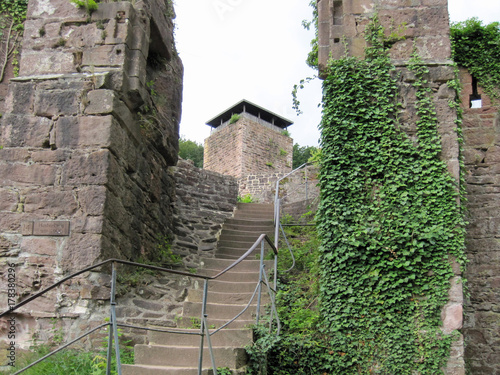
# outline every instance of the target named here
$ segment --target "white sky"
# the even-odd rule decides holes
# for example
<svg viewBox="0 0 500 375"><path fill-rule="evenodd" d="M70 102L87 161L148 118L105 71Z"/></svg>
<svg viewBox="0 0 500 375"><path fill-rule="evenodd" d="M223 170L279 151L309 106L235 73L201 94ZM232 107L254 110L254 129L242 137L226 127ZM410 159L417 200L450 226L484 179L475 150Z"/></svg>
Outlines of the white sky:
<svg viewBox="0 0 500 375"><path fill-rule="evenodd" d="M292 108L292 89L301 79L314 76L315 72L305 64L314 31L307 31L301 26L302 19L310 19L312 15L308 0L175 0L176 20L176 45L184 65L183 109L180 134L188 139L201 143L210 135L210 128L205 122L244 98L295 122L289 129L294 142L302 146L317 146L319 136L318 125L321 115L318 105L321 99L321 81L317 79L306 85L305 89L298 91L303 115L297 116ZM500 20L500 0L448 0L451 22L462 21L476 16L486 24Z"/></svg>

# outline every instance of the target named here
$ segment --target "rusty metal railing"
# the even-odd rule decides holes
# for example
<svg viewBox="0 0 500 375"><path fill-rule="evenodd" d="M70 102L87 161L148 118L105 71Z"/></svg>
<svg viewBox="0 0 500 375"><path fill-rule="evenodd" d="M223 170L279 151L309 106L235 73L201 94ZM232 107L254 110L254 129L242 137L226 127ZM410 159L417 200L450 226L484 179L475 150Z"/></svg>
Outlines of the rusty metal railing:
<svg viewBox="0 0 500 375"><path fill-rule="evenodd" d="M13 374L14 375L20 374L53 355L102 328L110 326L108 337L106 374L111 375L111 362L113 346L115 350L116 368L118 375L122 375L118 335L118 327L129 328L177 334L200 335L200 345L198 369L198 374L202 375L203 352L205 338L206 338L211 360L214 375L218 375L211 340L212 336L229 325L250 308L253 301L257 296L256 323L259 323L261 306L262 287L266 285L271 302L271 326L275 317L278 335L281 327L275 303L276 288L270 286L264 263L266 242L274 252L275 266L278 253L277 248L266 234L262 234L249 249L239 258L226 268L214 276L195 275L191 273L117 259L110 259L88 267L67 276L43 290L27 298L21 302L0 314L0 318L13 313L21 307L42 296L48 292L69 280L86 272L111 264L110 320L86 332L72 341L61 346L34 362ZM116 316L116 308L117 264L126 265L204 280L200 331L196 332L150 328L119 323ZM210 280L215 280L242 262L258 249L260 244L260 256L259 279L255 290L250 300L241 312L217 329L210 332L207 322L207 310L208 284ZM276 274L276 267L273 273Z"/></svg>

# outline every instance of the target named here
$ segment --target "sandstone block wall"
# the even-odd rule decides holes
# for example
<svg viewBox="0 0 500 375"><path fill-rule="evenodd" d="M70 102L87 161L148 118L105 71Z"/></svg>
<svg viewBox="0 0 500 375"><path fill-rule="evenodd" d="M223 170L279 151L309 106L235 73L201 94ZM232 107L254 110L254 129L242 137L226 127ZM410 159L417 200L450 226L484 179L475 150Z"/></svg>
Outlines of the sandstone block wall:
<svg viewBox="0 0 500 375"><path fill-rule="evenodd" d="M155 259L160 236L173 236L173 206L175 199L175 180L168 168L176 163L182 86L182 64L172 48L173 25L170 19L169 3L161 0L130 2L100 3L98 10L91 15L66 0L47 1L31 0L29 6L21 58L20 75L10 82L0 126L0 277L6 281L8 264L15 265L17 301L44 288L62 276L110 257L129 259ZM81 277L25 307L17 318L19 345L29 345L30 330L50 330L50 318L59 316L69 339L95 324L103 300L109 299L109 277L99 272ZM33 226L53 227L60 222L70 226L67 233L32 231ZM0 308L7 308L6 289L0 292Z"/></svg>
<svg viewBox="0 0 500 375"><path fill-rule="evenodd" d="M319 65L320 71L324 70L330 57L336 59L340 58L345 54L344 38L346 43L349 56L364 56L365 41L364 32L369 21L369 17L377 12L381 22L392 45L390 52L392 59L408 60L415 45L419 54L423 59L436 60L449 59L451 52L449 40L449 17L447 7L447 0L404 0L400 1L388 0L318 0L319 20Z"/></svg>
<svg viewBox="0 0 500 375"><path fill-rule="evenodd" d="M464 149L468 203L467 251L469 262L466 275L468 282L469 297L466 301L464 331L466 346L465 356L470 373L480 375L500 373L500 349L498 342L500 315L500 168L500 105L491 102L479 85L478 90L482 100L482 108L470 108L470 97L473 93L472 78L466 69L460 69L460 77L463 88L462 94Z"/></svg>
<svg viewBox="0 0 500 375"><path fill-rule="evenodd" d="M264 126L255 121L244 113L242 113L240 119L235 123L216 130L205 141L204 168L216 172L233 176L239 178L251 174L257 174L266 171L270 173L285 171L291 171L292 162L293 140L276 129Z"/></svg>

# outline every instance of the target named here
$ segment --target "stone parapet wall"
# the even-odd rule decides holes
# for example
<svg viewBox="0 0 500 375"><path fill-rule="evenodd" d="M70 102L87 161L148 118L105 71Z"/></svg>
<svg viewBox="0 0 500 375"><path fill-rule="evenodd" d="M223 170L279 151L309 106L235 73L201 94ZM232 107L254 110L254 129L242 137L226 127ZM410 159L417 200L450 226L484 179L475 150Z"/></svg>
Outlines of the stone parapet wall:
<svg viewBox="0 0 500 375"><path fill-rule="evenodd" d="M491 102L479 85L478 90L482 100L482 108L470 108L469 99L473 93L472 78L466 69L461 68L460 77L463 87L462 96L465 167L465 173L468 201L467 253L469 261L466 274L469 296L466 300L464 330L466 346L465 355L471 374L480 375L492 374L500 372L500 348L498 342L500 315L500 173L500 104Z"/></svg>
<svg viewBox="0 0 500 375"><path fill-rule="evenodd" d="M206 257L213 254L223 224L226 219L232 216L237 203L238 189L237 180L231 176L227 176L195 167L192 161L180 159L176 167L171 167L176 181L176 196L174 220L175 237L173 243L173 251L182 256L186 267L195 268L199 266L199 260L201 256Z"/></svg>
<svg viewBox="0 0 500 375"><path fill-rule="evenodd" d="M293 203L315 198L319 196L319 191L317 175L318 173L317 168L312 165L297 171L280 181L279 196L282 200L283 204ZM289 173L280 172L272 173L250 174L239 179L239 196L242 197L249 195L258 203L274 203L276 192L276 182L281 179Z"/></svg>
<svg viewBox="0 0 500 375"><path fill-rule="evenodd" d="M164 236L173 236L173 207L175 200L175 180L168 168L176 163L177 158L182 82L182 63L172 50L172 24L165 14L167 2L162 1L101 3L91 16L68 1L31 0L29 6L21 57L20 76L11 80L0 125L0 275L3 281L7 276L7 264L12 264L16 275L16 302L44 288L67 274L112 257L134 260L155 260L158 255L158 244ZM104 273L86 274L22 308L22 314L17 315L19 346L29 345L30 331L48 331L53 317L63 318L63 330L69 339L96 325L101 318L102 302L109 299L109 276ZM8 306L6 289L0 292L0 306L2 310ZM66 233L56 232L59 225L70 227ZM146 82L152 82L155 94L151 91ZM157 36L170 35L163 40ZM162 29L153 35L154 29Z"/></svg>

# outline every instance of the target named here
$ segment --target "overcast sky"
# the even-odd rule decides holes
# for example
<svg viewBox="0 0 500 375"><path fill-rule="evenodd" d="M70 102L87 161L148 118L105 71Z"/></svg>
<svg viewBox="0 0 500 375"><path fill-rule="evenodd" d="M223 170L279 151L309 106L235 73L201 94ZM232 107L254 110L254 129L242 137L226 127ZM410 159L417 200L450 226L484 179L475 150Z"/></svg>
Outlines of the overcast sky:
<svg viewBox="0 0 500 375"><path fill-rule="evenodd" d="M176 18L176 45L184 65L183 111L180 132L185 138L201 143L210 135L210 128L205 122L242 99L246 99L295 122L289 129L294 142L302 146L317 146L319 136L318 125L321 115L318 105L321 99L321 83L317 78L298 93L303 115L297 116L292 108L292 89L301 79L314 76L316 72L308 67L305 62L313 35L313 31L307 31L301 26L302 20L311 18L311 9L308 5L309 0L175 0ZM475 16L487 23L500 20L500 0L448 0L451 22L462 21Z"/></svg>

